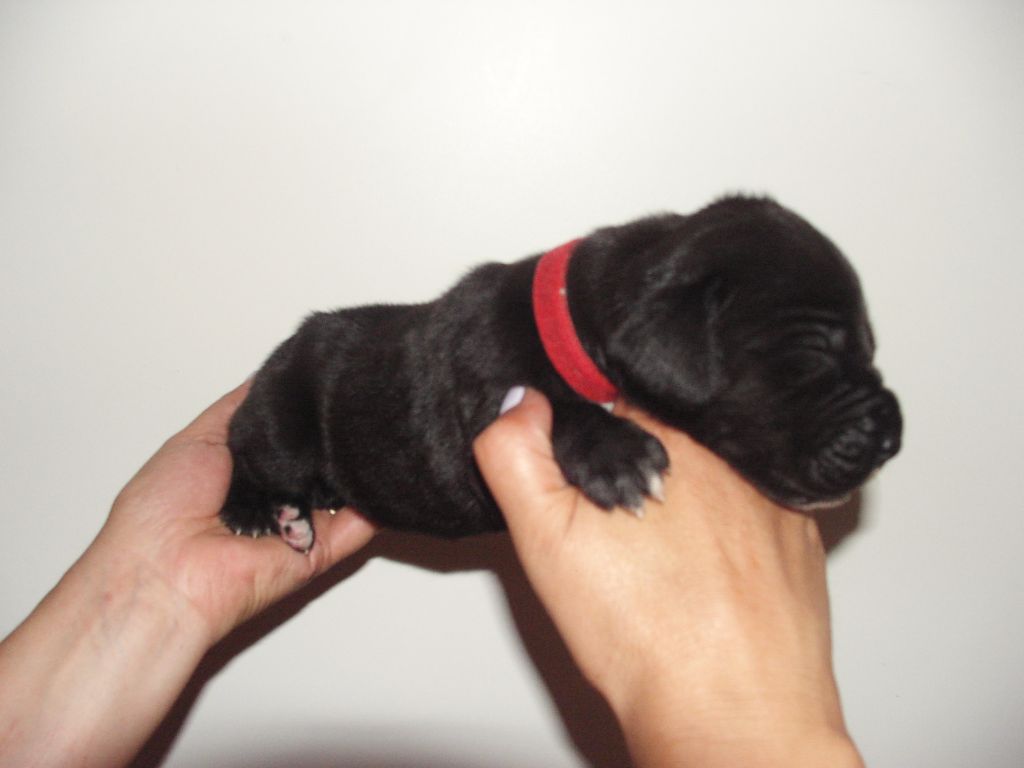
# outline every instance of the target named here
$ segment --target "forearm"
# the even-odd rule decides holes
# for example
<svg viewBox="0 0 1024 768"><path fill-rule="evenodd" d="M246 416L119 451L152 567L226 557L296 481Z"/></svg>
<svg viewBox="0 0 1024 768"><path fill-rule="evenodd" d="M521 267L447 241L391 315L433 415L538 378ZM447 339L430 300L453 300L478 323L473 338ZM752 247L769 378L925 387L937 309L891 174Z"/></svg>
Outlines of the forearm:
<svg viewBox="0 0 1024 768"><path fill-rule="evenodd" d="M90 549L20 627L0 645L0 766L115 766L129 761L174 702L208 646L203 626L166 584L116 558L98 556Z"/></svg>

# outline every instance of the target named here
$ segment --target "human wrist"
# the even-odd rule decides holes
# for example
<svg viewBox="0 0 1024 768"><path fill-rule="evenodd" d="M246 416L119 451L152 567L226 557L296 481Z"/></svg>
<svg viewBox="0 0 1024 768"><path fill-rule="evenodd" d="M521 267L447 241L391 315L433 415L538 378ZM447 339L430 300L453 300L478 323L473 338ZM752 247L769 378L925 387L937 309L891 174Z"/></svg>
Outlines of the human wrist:
<svg viewBox="0 0 1024 768"><path fill-rule="evenodd" d="M218 639L207 621L197 608L145 554L120 551L115 541L106 541L102 533L67 575L79 580L106 626L116 628L128 638L163 637L165 642L173 643L178 654L189 660L201 658Z"/></svg>
<svg viewBox="0 0 1024 768"><path fill-rule="evenodd" d="M79 602L77 643L68 669L82 676L84 689L91 682L98 686L89 707L100 712L105 704L118 711L130 706L136 714L132 722L140 726L147 721L154 727L176 698L212 644L211 633L199 614L145 559L107 548L101 539L93 544L67 574L54 592L60 593L67 581L67 594L59 597Z"/></svg>
<svg viewBox="0 0 1024 768"><path fill-rule="evenodd" d="M706 686L685 683L664 670L661 675L619 690L608 700L624 732L631 753L638 768L656 768L685 765L712 768L741 765L751 768L802 768L806 766L837 768L864 768L855 745L845 729L838 703L827 690L822 697L795 696L785 691L770 692L737 691L734 680L709 682Z"/></svg>

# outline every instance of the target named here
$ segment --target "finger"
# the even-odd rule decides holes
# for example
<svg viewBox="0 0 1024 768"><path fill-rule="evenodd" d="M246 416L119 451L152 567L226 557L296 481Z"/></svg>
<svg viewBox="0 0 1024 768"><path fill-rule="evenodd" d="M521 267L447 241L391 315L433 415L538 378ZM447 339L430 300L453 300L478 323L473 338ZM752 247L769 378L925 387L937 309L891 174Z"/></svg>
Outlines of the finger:
<svg viewBox="0 0 1024 768"><path fill-rule="evenodd" d="M625 400L620 398L615 402L613 410L614 415L632 421L645 430L655 436L668 448L670 444L674 445L678 442L684 446L683 450L693 443L686 434L663 423L655 418L645 411Z"/></svg>
<svg viewBox="0 0 1024 768"><path fill-rule="evenodd" d="M514 537L526 531L536 532L564 524L554 510L567 492L572 492L554 458L551 442L552 413L550 404L542 394L528 389L521 403L504 414L484 431L474 442L474 452L482 474L503 513Z"/></svg>
<svg viewBox="0 0 1024 768"><path fill-rule="evenodd" d="M670 456L670 475L666 478L664 491L666 498L683 502L674 504L673 518L678 519L684 515L690 520L699 519L721 536L727 535L740 546L755 536L777 537L780 530L791 528L802 542L809 534L802 514L786 509L766 497L722 458L684 432L666 425L642 410L624 401L616 403L615 414L633 421L660 440Z"/></svg>
<svg viewBox="0 0 1024 768"><path fill-rule="evenodd" d="M677 470L694 475L702 475L725 469L725 463L705 447L698 443L686 433L665 424L638 407L621 399L616 402L613 413L617 416L633 422L658 439L670 455L671 474Z"/></svg>
<svg viewBox="0 0 1024 768"><path fill-rule="evenodd" d="M347 508L340 510L334 517L318 511L316 520L317 539L308 554L298 553L277 536L264 536L255 541L241 542L249 551L258 575L256 590L260 610L302 587L360 549L372 539L378 529L353 510Z"/></svg>
<svg viewBox="0 0 1024 768"><path fill-rule="evenodd" d="M218 443L226 443L229 423L234 413L247 396L251 385L251 378L221 397L204 411L179 434L184 437Z"/></svg>
<svg viewBox="0 0 1024 768"><path fill-rule="evenodd" d="M316 542L309 555L312 562L315 576L325 572L366 545L375 535L378 529L375 525L352 508L344 508L333 514L319 510L315 515Z"/></svg>

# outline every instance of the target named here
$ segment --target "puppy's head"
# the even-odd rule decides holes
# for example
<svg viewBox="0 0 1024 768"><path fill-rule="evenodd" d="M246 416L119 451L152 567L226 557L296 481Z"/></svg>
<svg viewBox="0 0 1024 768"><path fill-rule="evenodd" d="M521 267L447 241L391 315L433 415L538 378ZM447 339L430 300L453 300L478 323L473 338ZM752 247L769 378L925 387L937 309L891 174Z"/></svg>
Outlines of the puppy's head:
<svg viewBox="0 0 1024 768"><path fill-rule="evenodd" d="M874 343L857 277L838 249L804 220L768 199L726 198L691 216L672 219L664 235L652 242L640 258L644 268L629 311L609 336L608 362L622 374L625 395L669 423L681 427L725 459L770 498L788 506L805 509L839 504L900 448L902 423L899 405L873 365Z"/></svg>

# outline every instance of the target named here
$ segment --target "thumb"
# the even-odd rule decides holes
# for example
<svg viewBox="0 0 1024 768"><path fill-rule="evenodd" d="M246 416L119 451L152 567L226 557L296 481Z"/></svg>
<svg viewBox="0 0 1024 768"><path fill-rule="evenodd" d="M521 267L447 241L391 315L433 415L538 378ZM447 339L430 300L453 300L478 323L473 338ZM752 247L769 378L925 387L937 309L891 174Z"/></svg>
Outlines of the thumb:
<svg viewBox="0 0 1024 768"><path fill-rule="evenodd" d="M347 507L336 512L323 515L323 522L318 529L318 535L328 554L325 570L353 554L367 544L376 535L377 527L355 509Z"/></svg>
<svg viewBox="0 0 1024 768"><path fill-rule="evenodd" d="M527 531L532 537L557 525L560 517L556 508L568 509L572 506L564 502L568 494L573 494L554 458L551 441L552 413L550 404L542 394L534 390L526 389L519 404L508 410L478 436L474 443L474 453L482 475L504 515L513 538L519 540ZM506 401L514 400L517 393L513 389Z"/></svg>
<svg viewBox="0 0 1024 768"><path fill-rule="evenodd" d="M225 443L227 439L228 425L233 414L247 396L251 386L251 378L217 400L174 438L185 436L204 439L216 443Z"/></svg>
<svg viewBox="0 0 1024 768"><path fill-rule="evenodd" d="M316 510L316 542L306 558L289 558L289 562L298 565L305 559L312 568L312 576L317 576L325 572L362 548L376 535L377 527L354 509L346 507L334 513L323 510ZM309 578L311 574L305 573L304 577Z"/></svg>

